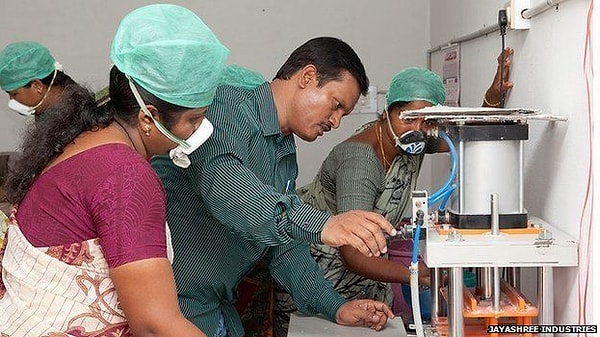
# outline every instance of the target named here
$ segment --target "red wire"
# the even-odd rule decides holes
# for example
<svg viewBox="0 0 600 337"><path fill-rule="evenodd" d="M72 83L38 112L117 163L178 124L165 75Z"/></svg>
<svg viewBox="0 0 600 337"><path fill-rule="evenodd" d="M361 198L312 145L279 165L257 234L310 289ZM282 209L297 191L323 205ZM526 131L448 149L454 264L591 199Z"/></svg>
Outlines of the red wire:
<svg viewBox="0 0 600 337"><path fill-rule="evenodd" d="M590 77L593 78L593 68L592 64L593 58L593 52L591 47L592 35L591 29L594 1L592 0L588 12L587 19L585 45L584 55L583 70L585 75L587 102L588 121L590 128L590 140L588 172L586 193L579 223L580 229L579 241L580 245L587 238L584 248L585 254L585 264L581 264L581 253L579 258L580 274L578 290L578 318L579 324L586 324L587 320L587 304L589 288L589 279L591 263L590 262L590 256L592 221L594 213L593 204L589 207L590 216L587 228L583 228L584 226L585 215L587 210L591 191L592 170L594 129L593 118L591 106L592 102L591 98L590 81ZM585 279L582 286L583 275Z"/></svg>

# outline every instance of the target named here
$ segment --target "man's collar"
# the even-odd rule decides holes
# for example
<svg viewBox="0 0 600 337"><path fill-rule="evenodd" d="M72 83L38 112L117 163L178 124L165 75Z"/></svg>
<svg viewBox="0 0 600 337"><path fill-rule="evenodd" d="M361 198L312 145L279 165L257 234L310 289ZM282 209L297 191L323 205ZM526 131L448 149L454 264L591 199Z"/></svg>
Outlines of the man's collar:
<svg viewBox="0 0 600 337"><path fill-rule="evenodd" d="M270 136L282 133L281 132L277 111L273 96L269 82L265 82L256 88L255 91L257 97L257 101L262 103L257 104L258 110L258 116L265 136Z"/></svg>

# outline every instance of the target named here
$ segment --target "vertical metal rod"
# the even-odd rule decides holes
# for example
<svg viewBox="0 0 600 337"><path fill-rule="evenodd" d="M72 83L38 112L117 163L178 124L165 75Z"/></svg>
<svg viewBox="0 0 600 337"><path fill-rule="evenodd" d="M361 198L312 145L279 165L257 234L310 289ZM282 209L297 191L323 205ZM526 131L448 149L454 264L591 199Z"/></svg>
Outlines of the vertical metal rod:
<svg viewBox="0 0 600 337"><path fill-rule="evenodd" d="M465 186L466 186L464 170L465 166L464 158L465 148L465 142L460 140L459 145L459 174L459 214L464 214L465 192Z"/></svg>
<svg viewBox="0 0 600 337"><path fill-rule="evenodd" d="M463 300L464 302L463 293L463 271L462 267L452 267L450 271L448 298L448 307L449 311L448 320L449 337L464 337Z"/></svg>
<svg viewBox="0 0 600 337"><path fill-rule="evenodd" d="M508 282L512 287L516 289L520 289L520 268L518 267L508 267L507 270L508 278Z"/></svg>
<svg viewBox="0 0 600 337"><path fill-rule="evenodd" d="M492 297L492 267L477 267L476 270L476 294L479 299L488 299Z"/></svg>
<svg viewBox="0 0 600 337"><path fill-rule="evenodd" d="M500 304L501 293L500 290L500 268L498 267L493 267L494 279L494 297L493 295L494 311L497 313L501 311Z"/></svg>
<svg viewBox="0 0 600 337"><path fill-rule="evenodd" d="M432 313L431 311L432 318L437 318L443 315L442 310L442 300L439 294L439 290L442 283L442 278L441 274L442 270L441 268L433 268L430 275L431 287L430 286L431 296L431 301Z"/></svg>
<svg viewBox="0 0 600 337"><path fill-rule="evenodd" d="M554 324L553 297L554 297L553 288L553 271L552 267L537 267L538 285L537 292L538 302L537 300L538 308L538 325ZM539 334L538 337L545 337L552 336L552 334Z"/></svg>
<svg viewBox="0 0 600 337"><path fill-rule="evenodd" d="M512 267L503 267L501 273L501 278L505 280L509 285L513 286L514 281L513 280L513 276L511 272Z"/></svg>
<svg viewBox="0 0 600 337"><path fill-rule="evenodd" d="M432 52L428 50L427 53L427 69L431 70L432 62Z"/></svg>
<svg viewBox="0 0 600 337"><path fill-rule="evenodd" d="M519 205L520 213L525 213L524 202L524 145L525 143L522 139L519 143Z"/></svg>
<svg viewBox="0 0 600 337"><path fill-rule="evenodd" d="M493 192L490 196L491 221L491 234L496 236L500 234L499 229L499 213L498 198L498 194Z"/></svg>

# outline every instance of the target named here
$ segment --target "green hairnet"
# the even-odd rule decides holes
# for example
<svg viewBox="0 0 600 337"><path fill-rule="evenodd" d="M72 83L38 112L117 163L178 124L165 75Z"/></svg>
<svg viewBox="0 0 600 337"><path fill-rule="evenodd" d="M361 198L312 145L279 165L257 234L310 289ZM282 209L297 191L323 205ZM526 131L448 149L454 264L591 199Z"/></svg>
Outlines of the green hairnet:
<svg viewBox="0 0 600 337"><path fill-rule="evenodd" d="M184 107L193 108L208 106L212 102L216 89L220 82L221 76L229 50L221 44L213 33L196 14L185 8L175 5L158 4L141 7L131 12L122 20L113 40L110 56L113 63L120 71L128 75L138 84L157 97L167 102Z"/></svg>
<svg viewBox="0 0 600 337"><path fill-rule="evenodd" d="M429 102L434 105L443 104L445 100L445 89L439 76L433 72L423 68L411 67L402 70L394 76L386 95L387 107L397 102L407 102L420 100Z"/></svg>
<svg viewBox="0 0 600 337"><path fill-rule="evenodd" d="M0 86L3 90L8 92L24 86L34 79L43 79L52 73L55 69L55 60L45 46L33 41L22 41L7 45L0 53Z"/></svg>
<svg viewBox="0 0 600 337"><path fill-rule="evenodd" d="M252 89L260 85L266 81L264 77L261 74L248 69L237 65L232 64L225 67L221 80L220 85L228 85L250 89Z"/></svg>

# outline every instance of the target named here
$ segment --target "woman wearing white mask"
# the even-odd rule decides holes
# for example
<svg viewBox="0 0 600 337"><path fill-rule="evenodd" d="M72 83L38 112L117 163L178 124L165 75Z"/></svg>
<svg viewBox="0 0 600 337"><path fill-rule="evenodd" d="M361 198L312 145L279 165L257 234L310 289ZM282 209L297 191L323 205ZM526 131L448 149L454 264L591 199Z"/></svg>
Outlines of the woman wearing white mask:
<svg viewBox="0 0 600 337"><path fill-rule="evenodd" d="M62 71L62 67L52 56L47 48L39 43L32 41L22 41L9 44L0 52L0 87L9 94L8 108L24 116L37 116L60 100L65 87L77 84L71 78Z"/></svg>
<svg viewBox="0 0 600 337"><path fill-rule="evenodd" d="M51 108L58 111L33 124L24 140L23 155L14 165L6 183L7 197L14 206L1 265L3 269L0 287L0 331L9 336L91 335L98 336L205 336L180 313L170 261L170 235L165 225L166 197L160 181L148 163L150 156L172 152L173 161L184 168L188 155L210 135L211 127L204 114L220 81L228 51L196 15L185 8L173 5L150 5L133 11L124 18L118 29L111 48L110 107L98 107L87 90L74 87L65 92L65 99Z"/></svg>

